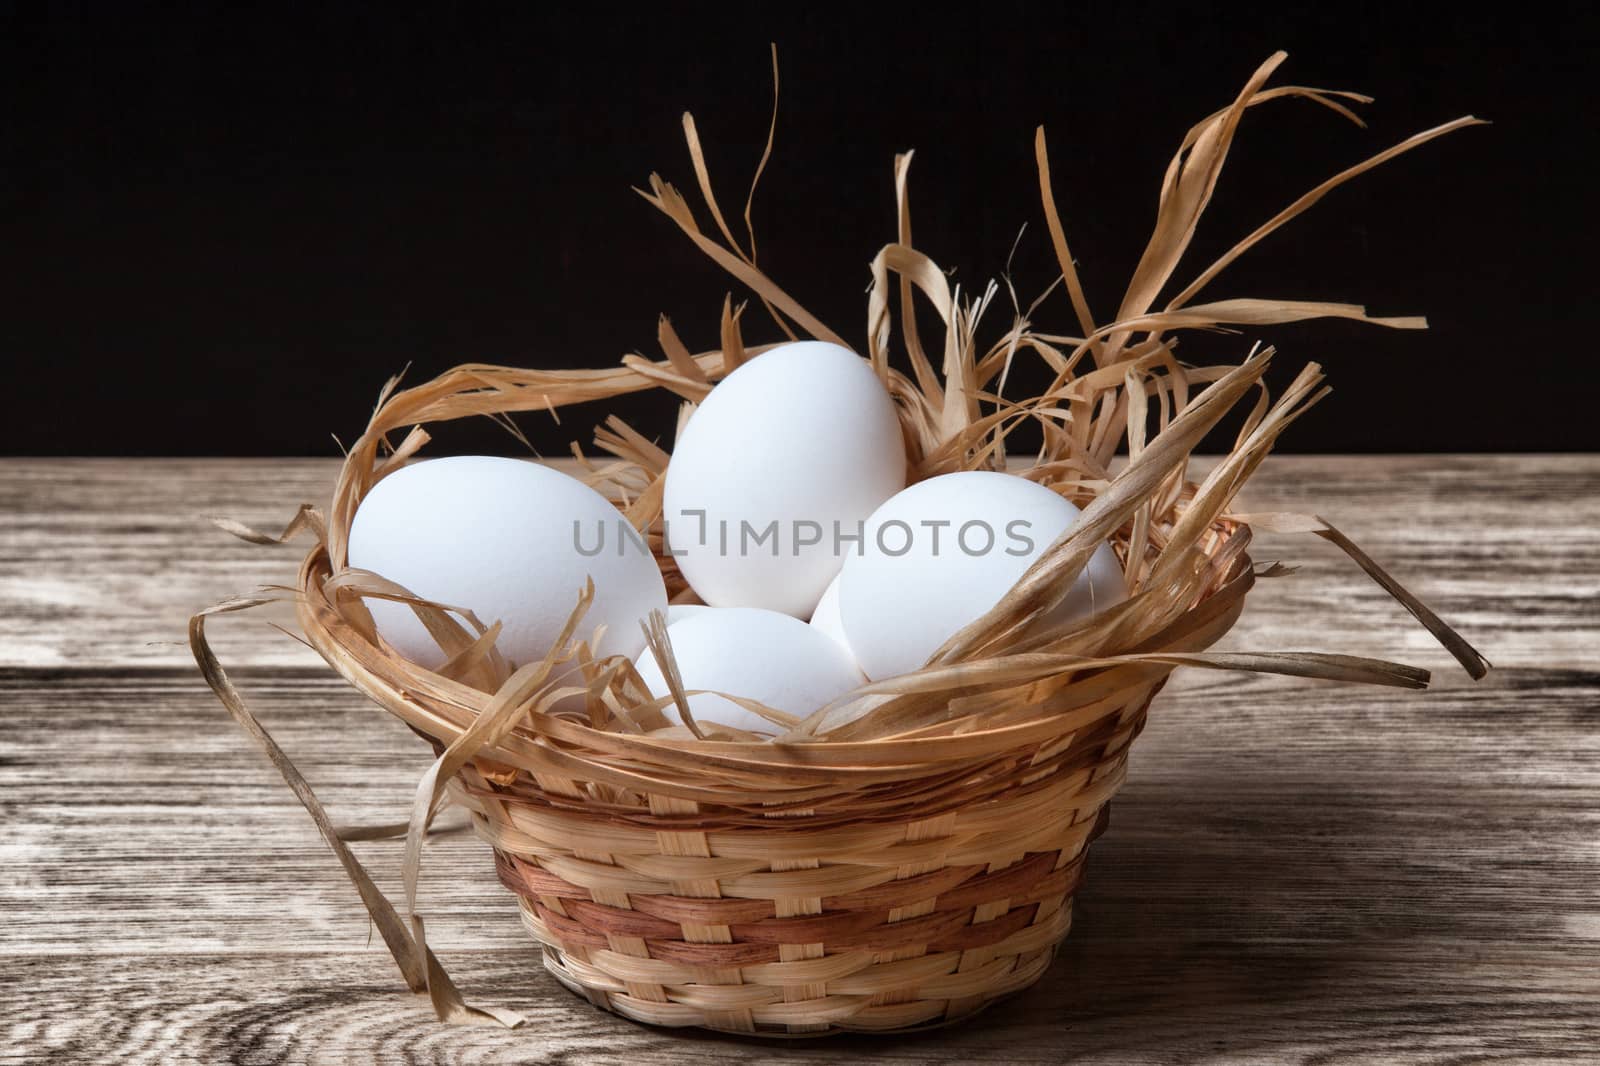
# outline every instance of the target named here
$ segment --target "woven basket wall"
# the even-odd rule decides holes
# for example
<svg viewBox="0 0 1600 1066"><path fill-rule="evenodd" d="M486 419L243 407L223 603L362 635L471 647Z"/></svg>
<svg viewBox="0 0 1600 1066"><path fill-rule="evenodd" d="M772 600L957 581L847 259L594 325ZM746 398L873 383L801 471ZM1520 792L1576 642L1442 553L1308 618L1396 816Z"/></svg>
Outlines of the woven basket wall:
<svg viewBox="0 0 1600 1066"><path fill-rule="evenodd" d="M790 747L666 740L596 730L560 716L542 716L466 767L450 786L494 851L499 878L514 893L551 974L595 1005L644 1023L780 1036L905 1029L956 1021L1040 979L1070 926L1073 896L1084 875L1088 843L1106 826L1109 802L1125 778L1130 747L1171 667L1146 663L1138 669L1071 675L1036 685L1011 724L962 735ZM319 548L301 570L301 623L311 642L345 678L442 748L472 722L488 695L444 681L426 691L388 676L386 653L366 642L322 591L329 563ZM1197 621L1182 649L1209 646L1235 622L1250 581L1249 528L1222 521L1202 541L1215 565L1189 616Z"/></svg>

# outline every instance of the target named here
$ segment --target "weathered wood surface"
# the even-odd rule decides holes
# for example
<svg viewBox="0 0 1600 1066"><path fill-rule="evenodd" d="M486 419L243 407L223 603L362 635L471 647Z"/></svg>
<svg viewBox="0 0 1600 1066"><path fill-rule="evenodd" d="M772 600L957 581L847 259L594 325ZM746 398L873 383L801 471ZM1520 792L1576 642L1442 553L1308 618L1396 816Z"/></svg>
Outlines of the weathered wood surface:
<svg viewBox="0 0 1600 1066"><path fill-rule="evenodd" d="M1156 704L1107 834L1094 846L1072 933L1045 981L965 1027L907 1038L771 1045L643 1029L590 1008L546 977L481 844L461 835L432 842L421 889L432 942L471 998L519 1009L531 1019L521 1031L445 1028L404 988L356 898L302 811L202 684L181 641L193 608L292 575L300 548L252 548L205 527L208 513L276 528L300 501L325 497L333 466L321 461L0 461L0 1063L837 1061L1169 1063L1600 1062L1600 457L1274 458L1250 489L1248 508L1314 510L1334 521L1469 635L1499 668L1476 686L1334 548L1314 538L1260 536L1254 556L1302 564L1295 576L1259 585L1229 648L1316 648L1391 656L1436 669L1436 688L1420 694L1218 674L1180 674ZM402 819L427 751L396 722L343 687L310 652L257 621L218 622L215 640L260 714L342 822L369 824ZM359 844L381 884L398 889L396 845Z"/></svg>

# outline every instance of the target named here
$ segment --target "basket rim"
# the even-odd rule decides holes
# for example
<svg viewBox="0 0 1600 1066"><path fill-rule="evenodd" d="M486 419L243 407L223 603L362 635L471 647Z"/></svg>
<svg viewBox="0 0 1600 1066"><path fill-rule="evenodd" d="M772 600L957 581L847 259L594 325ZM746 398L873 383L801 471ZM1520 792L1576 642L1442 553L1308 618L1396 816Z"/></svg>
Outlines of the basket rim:
<svg viewBox="0 0 1600 1066"><path fill-rule="evenodd" d="M584 749L586 754L630 760L659 769L701 769L760 775L778 771L837 786L924 776L930 767L964 762L1039 744L1117 709L1136 691L1172 672L1176 665L1147 662L1067 670L1084 676L1059 684L1055 693L1068 693L1088 680L1121 669L1132 675L1129 682L1093 699L1041 716L952 735L834 740L823 738L786 742L694 739L604 730L567 716L537 715L538 721L519 726L482 756L532 771L537 748L549 753L552 745ZM447 745L463 733L493 694L441 676L371 642L344 619L321 586L333 574L327 543L319 540L303 558L297 582L296 612L308 642L347 682L420 733ZM1140 644L1139 654L1204 651L1228 632L1237 621L1254 578L1249 524L1219 516L1202 544L1208 560L1226 559L1203 583L1199 595L1172 624L1201 622L1198 639L1163 645ZM631 778L627 787L656 789L669 783Z"/></svg>

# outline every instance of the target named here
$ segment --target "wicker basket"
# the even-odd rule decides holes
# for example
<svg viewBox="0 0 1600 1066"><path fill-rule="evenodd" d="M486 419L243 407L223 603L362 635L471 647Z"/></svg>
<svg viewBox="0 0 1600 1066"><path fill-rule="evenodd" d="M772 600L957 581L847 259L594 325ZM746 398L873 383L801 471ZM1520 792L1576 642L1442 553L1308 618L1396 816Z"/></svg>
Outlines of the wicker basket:
<svg viewBox="0 0 1600 1066"><path fill-rule="evenodd" d="M1044 684L1015 724L952 736L799 747L658 740L551 717L501 743L489 768L468 764L451 784L454 800L471 811L477 832L494 847L499 879L518 896L525 925L544 948L545 966L564 984L597 1005L644 1023L774 1035L904 1029L957 1020L1038 980L1070 926L1072 897L1084 874L1088 843L1106 826L1109 801L1125 778L1129 749L1171 667L1156 663L1101 682ZM395 661L354 629L323 590L331 570L320 548L301 569L301 623L312 644L348 681L444 749L472 723L487 694L443 686L427 691L387 670ZM1247 528L1220 522L1206 544L1216 560L1184 647L1207 645L1233 625L1250 579Z"/></svg>
<svg viewBox="0 0 1600 1066"><path fill-rule="evenodd" d="M1488 668L1481 655L1339 532L1316 515L1236 515L1229 505L1283 430L1326 393L1311 363L1273 400L1261 383L1272 350L1254 350L1237 365L1193 366L1176 360L1170 331L1334 316L1414 329L1421 319L1374 319L1354 305L1238 299L1195 305L1188 300L1237 256L1340 183L1393 156L1476 120L1462 119L1419 134L1324 183L1247 238L1158 311L1153 302L1184 253L1245 110L1272 99L1306 97L1348 116L1349 94L1263 85L1283 54L1264 63L1234 102L1192 128L1165 176L1156 228L1114 321L1094 324L1053 200L1043 132L1035 140L1044 213L1081 336L1040 332L1019 307L1009 330L988 348L976 342L977 323L995 290L965 302L933 261L910 247L906 154L895 161L899 237L872 260L865 353L897 404L913 481L955 470L1002 466L1008 429L1025 420L1041 425L1044 444L1027 475L1083 505L1082 517L988 613L948 641L921 671L858 689L856 713L828 725L824 710L768 744L746 734L707 739L691 719L673 729L626 660L595 660L578 630L586 599L545 661L514 667L498 656L495 626L451 614L344 564L349 525L365 492L427 444L427 423L548 409L659 387L691 402L760 349L743 344L739 309L724 301L719 349L692 355L663 318L660 362L629 355L618 368L564 372L467 365L400 392L393 381L346 459L327 512L305 507L279 538L225 524L254 542L278 542L306 528L318 535L291 595L307 639L346 680L428 739L438 757L420 783L406 834L405 908L392 906L346 845L381 833L340 833L303 778L247 708L205 640L206 617L271 601L276 593L221 604L192 618L189 638L208 683L284 774L350 876L407 980L447 1021L512 1020L466 1004L427 945L415 893L425 828L446 796L470 812L553 975L596 1005L643 1022L777 1036L908 1029L958 1020L1039 979L1070 924L1072 899L1153 698L1176 666L1258 671L1412 687L1426 685L1428 672L1383 661L1306 653L1206 652L1235 622L1257 574L1247 553L1253 528L1316 534L1340 546L1430 630L1476 678ZM645 197L754 294L782 330L839 340L766 275L724 222L691 121L685 123L699 187L724 241L701 229L685 197L653 174ZM612 418L596 440L613 458L585 473L640 530L658 518L668 453ZM1094 549L1108 540L1118 549L1132 591L1129 600L1064 627L1048 614ZM406 599L424 618L450 658L437 672L406 662L378 638L362 597ZM1189 454L1231 409L1256 392L1233 448L1200 483L1189 481ZM1000 400L998 381L1022 352L1037 354L1056 377L1033 401ZM924 296L945 325L942 368L936 372L917 333L914 293ZM655 532L649 534L670 593L686 588ZM898 291L903 345L890 366L891 302ZM670 656L656 617L651 646ZM582 683L559 685L558 662Z"/></svg>

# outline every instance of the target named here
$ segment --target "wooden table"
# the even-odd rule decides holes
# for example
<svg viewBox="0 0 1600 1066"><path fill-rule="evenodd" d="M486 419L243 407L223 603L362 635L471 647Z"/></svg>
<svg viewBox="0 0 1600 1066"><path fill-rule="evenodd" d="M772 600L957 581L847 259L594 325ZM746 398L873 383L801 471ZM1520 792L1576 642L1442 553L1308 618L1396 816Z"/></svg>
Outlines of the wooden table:
<svg viewBox="0 0 1600 1066"><path fill-rule="evenodd" d="M1316 538L1260 535L1254 556L1302 564L1294 577L1260 583L1227 648L1310 648L1388 656L1435 669L1435 688L1426 694L1200 672L1178 676L1154 709L1108 832L1094 847L1072 934L1045 981L966 1026L916 1037L773 1045L645 1029L594 1010L547 977L482 844L464 835L432 842L421 882L430 939L470 998L515 1008L531 1019L521 1031L443 1027L404 986L351 888L280 779L201 683L183 640L187 614L227 595L290 579L301 548L254 548L209 528L203 516L222 513L265 528L327 494L334 467L325 461L0 461L0 1028L0 1062L574 1062L838 1061L1171 1063L1600 1062L1600 457L1274 458L1248 493L1249 508L1316 510L1337 523L1472 639L1499 667L1476 685L1339 552ZM402 821L428 752L408 731L345 687L309 651L260 622L219 620L215 640L261 716L343 822ZM397 891L398 844L358 844L382 885Z"/></svg>

